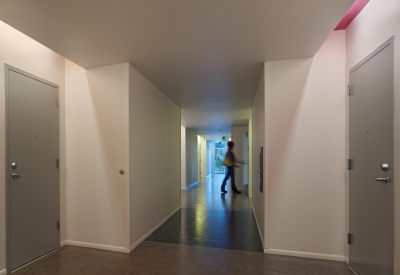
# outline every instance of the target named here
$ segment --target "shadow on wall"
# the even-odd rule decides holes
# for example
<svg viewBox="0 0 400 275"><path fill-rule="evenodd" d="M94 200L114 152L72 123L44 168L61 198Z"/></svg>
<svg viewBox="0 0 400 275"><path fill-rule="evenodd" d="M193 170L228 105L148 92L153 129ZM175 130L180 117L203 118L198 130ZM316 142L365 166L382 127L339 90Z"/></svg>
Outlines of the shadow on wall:
<svg viewBox="0 0 400 275"><path fill-rule="evenodd" d="M116 172L125 167L125 163L121 163L121 159L125 154L125 119L124 121L125 113L124 108L120 108L125 105L123 101L124 95L112 96L116 89L112 86L118 83L125 83L122 81L105 81L106 77L102 78L101 76L112 74L117 79L124 75L125 65L123 64L102 67L85 70L92 104L93 117L96 122L94 126L97 134L97 143L98 149L96 153L100 159L104 162L103 165L109 169L103 169L102 176L105 183L118 183L118 186L124 186L125 178ZM111 196L111 201L118 201L121 197L121 190L116 189L114 185L106 184L97 188L103 187L105 192ZM117 114L121 119L117 122L114 117L109 116L110 110L115 113L119 110ZM125 219L124 213L114 213L114 215L119 215L121 220ZM123 85L119 85L118 91L124 91ZM115 146L114 143L120 144L122 146ZM116 70L120 74L115 74Z"/></svg>
<svg viewBox="0 0 400 275"><path fill-rule="evenodd" d="M271 120L278 117L280 127L275 127L269 131L277 131L274 135L271 136L270 144L274 144L273 148L270 148L270 154L274 156L274 162L270 162L270 171L277 171L274 173L270 173L270 181L275 183L276 179L274 176L283 175L285 171L279 171L279 169L285 169L284 160L287 156L287 150L290 150L287 145L292 144L296 137L297 131L296 133L297 122L302 106L302 99L305 95L308 79L312 66L313 58L308 58L302 59L275 62L271 62L269 66L274 67L274 71L285 71L285 79L279 78L279 84L272 83L276 78L271 73L271 86L275 84L279 88L274 90L280 92L270 95L270 97L274 97L274 102L279 100L280 104L272 104L271 103L269 113L274 115L269 118ZM281 108L283 104L280 102L284 102L285 108ZM293 62L298 63L293 67ZM274 139L274 137L279 137L279 139ZM290 66L286 64L290 62ZM293 91L298 91L295 93L291 92ZM278 152L274 154L273 151Z"/></svg>

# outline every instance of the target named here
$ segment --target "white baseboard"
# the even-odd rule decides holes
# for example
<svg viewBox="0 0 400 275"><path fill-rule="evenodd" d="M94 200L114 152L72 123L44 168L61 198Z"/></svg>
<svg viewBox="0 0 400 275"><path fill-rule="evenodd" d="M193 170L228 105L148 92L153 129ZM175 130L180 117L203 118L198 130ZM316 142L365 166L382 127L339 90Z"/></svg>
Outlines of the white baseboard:
<svg viewBox="0 0 400 275"><path fill-rule="evenodd" d="M131 252L147 238L153 233L160 227L173 215L182 208L180 206L170 214L158 224L152 229L137 241L130 247L130 251L128 252Z"/></svg>
<svg viewBox="0 0 400 275"><path fill-rule="evenodd" d="M261 232L257 218L256 214L255 213L253 205L252 207L253 215L254 215L258 230L259 234L262 244L263 248L264 248L264 240L262 235Z"/></svg>
<svg viewBox="0 0 400 275"><path fill-rule="evenodd" d="M195 182L191 184L184 189L187 190L192 187L193 187L199 183L197 182Z"/></svg>
<svg viewBox="0 0 400 275"><path fill-rule="evenodd" d="M62 247L66 245L67 245L67 241L64 241L60 243L60 247Z"/></svg>
<svg viewBox="0 0 400 275"><path fill-rule="evenodd" d="M6 275L7 273L6 274L6 269L4 269L0 271L0 275Z"/></svg>
<svg viewBox="0 0 400 275"><path fill-rule="evenodd" d="M355 275L359 275L359 273L350 266L349 267L350 271Z"/></svg>
<svg viewBox="0 0 400 275"><path fill-rule="evenodd" d="M344 261L348 266L349 264L349 259L346 257L344 257Z"/></svg>
<svg viewBox="0 0 400 275"><path fill-rule="evenodd" d="M344 256L326 254L310 253L306 252L290 251L286 250L268 249L264 249L264 253L271 254L300 257L307 258L319 259L337 261L344 261Z"/></svg>
<svg viewBox="0 0 400 275"><path fill-rule="evenodd" d="M99 244L89 243L74 241L67 240L65 243L67 245L83 247L98 249L105 250L113 251L118 252L128 253L130 252L128 248L123 247L119 247L106 245Z"/></svg>

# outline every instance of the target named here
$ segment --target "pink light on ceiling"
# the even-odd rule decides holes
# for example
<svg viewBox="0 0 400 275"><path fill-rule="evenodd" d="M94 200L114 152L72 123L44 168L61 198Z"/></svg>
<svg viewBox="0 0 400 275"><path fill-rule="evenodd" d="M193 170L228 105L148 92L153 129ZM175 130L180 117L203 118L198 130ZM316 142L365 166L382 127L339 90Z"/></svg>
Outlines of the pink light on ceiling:
<svg viewBox="0 0 400 275"><path fill-rule="evenodd" d="M367 4L370 0L355 0L355 1L338 25L336 27L334 30L343 30L347 28L348 26L361 11Z"/></svg>

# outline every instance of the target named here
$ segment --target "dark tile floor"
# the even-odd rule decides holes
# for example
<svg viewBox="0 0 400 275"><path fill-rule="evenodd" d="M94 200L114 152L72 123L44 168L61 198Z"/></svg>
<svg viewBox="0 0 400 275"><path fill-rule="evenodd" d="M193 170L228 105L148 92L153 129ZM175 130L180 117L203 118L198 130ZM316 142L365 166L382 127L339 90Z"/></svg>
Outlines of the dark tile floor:
<svg viewBox="0 0 400 275"><path fill-rule="evenodd" d="M188 275L209 275L213 274L224 275L254 275L258 274L275 275L353 275L344 263L329 261L272 255L255 252L204 247L145 241L129 254L69 246L64 247L40 260L12 274L19 275L68 275L72 274L93 275L134 275L138 274L145 275L173 275L177 274Z"/></svg>
<svg viewBox="0 0 400 275"><path fill-rule="evenodd" d="M221 196L219 188L221 177L199 183L199 186L183 192L182 201L182 210L174 215L171 219L132 252L128 254L70 246L66 246L31 264L12 274L19 275L68 275L72 274L93 275L119 274L123 275L148 274L208 274L234 274L253 275L257 274L276 275L353 275L344 263L339 262L273 255L269 255L255 251L262 251L261 245L257 241L255 234L257 230L251 211L249 198L245 194L235 195L230 193Z"/></svg>

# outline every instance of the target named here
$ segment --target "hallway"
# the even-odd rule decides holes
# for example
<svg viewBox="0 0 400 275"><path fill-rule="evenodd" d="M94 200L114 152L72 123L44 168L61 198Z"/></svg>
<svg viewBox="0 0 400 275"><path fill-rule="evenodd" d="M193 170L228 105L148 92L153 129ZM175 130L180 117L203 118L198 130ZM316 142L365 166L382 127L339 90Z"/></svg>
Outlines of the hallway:
<svg viewBox="0 0 400 275"><path fill-rule="evenodd" d="M219 188L225 175L215 175L206 179L202 179L199 184L181 193L182 209L175 214L160 228L149 237L146 241L151 241L171 243L218 248L259 252L263 251L256 223L251 207L251 200L245 193L239 194L233 194L230 192L229 181L227 187L228 193L222 195Z"/></svg>
<svg viewBox="0 0 400 275"><path fill-rule="evenodd" d="M182 209L173 216L130 254L70 246L66 246L12 274L19 275L32 275L36 274L45 275L94 274L98 275L107 274L226 274L308 275L312 274L337 275L348 275L352 274L347 265L341 262L272 255L262 253L262 248L253 214L251 208L251 202L246 193L238 194L228 193L222 196L219 190L223 175L219 175L215 177L201 180L199 184L186 191L182 189Z"/></svg>

